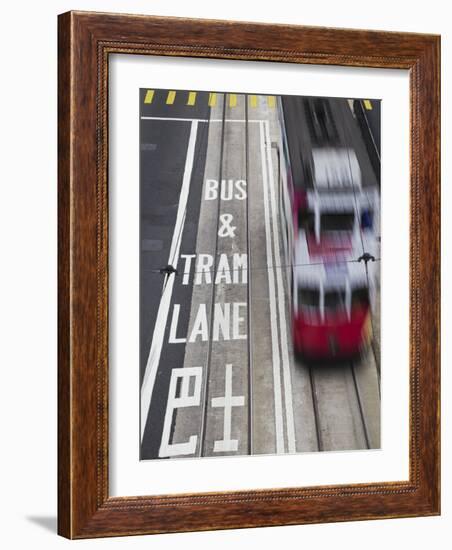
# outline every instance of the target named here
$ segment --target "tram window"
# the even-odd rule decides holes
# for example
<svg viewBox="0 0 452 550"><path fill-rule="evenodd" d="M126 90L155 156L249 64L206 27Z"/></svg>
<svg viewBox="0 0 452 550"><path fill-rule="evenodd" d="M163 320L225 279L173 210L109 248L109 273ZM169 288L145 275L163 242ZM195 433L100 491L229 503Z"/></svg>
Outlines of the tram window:
<svg viewBox="0 0 452 550"><path fill-rule="evenodd" d="M313 185L314 179L313 168L310 162L306 162L308 163L303 164L303 168L305 183L307 187L312 187Z"/></svg>
<svg viewBox="0 0 452 550"><path fill-rule="evenodd" d="M364 209L361 213L361 228L364 229L372 229L373 223L373 211L370 209Z"/></svg>
<svg viewBox="0 0 452 550"><path fill-rule="evenodd" d="M314 307L319 308L319 290L307 287L299 287L298 292L298 301L299 307L305 306L310 307Z"/></svg>
<svg viewBox="0 0 452 550"><path fill-rule="evenodd" d="M354 213L329 213L327 214L322 214L321 219L321 232L334 231L352 231L354 224Z"/></svg>
<svg viewBox="0 0 452 550"><path fill-rule="evenodd" d="M345 290L333 289L335 290L331 290L325 291L324 301L324 305L325 309L334 309L345 308Z"/></svg>
<svg viewBox="0 0 452 550"><path fill-rule="evenodd" d="M367 287L360 287L352 290L352 294L351 299L352 308L359 307L367 307L370 301L369 298L369 293Z"/></svg>
<svg viewBox="0 0 452 550"><path fill-rule="evenodd" d="M305 210L299 210L298 219L299 227L303 229L309 233L315 232L315 216L314 212Z"/></svg>

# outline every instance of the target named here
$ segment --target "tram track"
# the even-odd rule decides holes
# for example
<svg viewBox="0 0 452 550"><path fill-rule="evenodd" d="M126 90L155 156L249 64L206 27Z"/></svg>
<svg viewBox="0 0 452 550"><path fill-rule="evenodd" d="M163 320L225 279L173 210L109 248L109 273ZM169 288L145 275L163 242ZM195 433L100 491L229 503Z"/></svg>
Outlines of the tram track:
<svg viewBox="0 0 452 550"><path fill-rule="evenodd" d="M365 398L357 372L359 365L354 361L336 363L319 363L314 364L298 362L297 367L306 369L308 373L312 398L312 405L317 441L317 450L320 452L324 451L369 449L373 448L369 424L366 414L367 408ZM335 411L331 393L327 391L329 387L334 389L334 402L347 404L347 410L343 406L341 416ZM348 442L337 447L335 435L341 431L343 440Z"/></svg>
<svg viewBox="0 0 452 550"><path fill-rule="evenodd" d="M208 342L208 348L205 373L205 382L204 382L201 402L203 408L201 418L201 426L200 431L199 456L203 456L203 451L205 443L208 407L210 370L212 358L212 339L210 338ZM221 186L223 170L223 165L225 138L226 108L226 94L223 92L223 101L221 127L219 167L219 171L218 180ZM219 192L217 203L216 227L215 232L215 242L213 254L213 266L212 271L214 278L217 271L218 241L218 236L220 219L221 205L221 195ZM209 323L210 327L209 334L212 334L214 314L215 292L215 284L212 284L212 289L210 303L210 310Z"/></svg>
<svg viewBox="0 0 452 550"><path fill-rule="evenodd" d="M355 437L355 445L351 445L350 448L372 448L368 424L365 411L365 398L361 389L357 374L357 366L356 361L349 361L345 363L335 365L337 378L343 377L344 382L341 386L345 392L345 396L337 396L339 403L342 399L349 404L352 422L348 424L350 428L350 444ZM315 420L318 446L319 451L328 450L328 446L324 440L322 426L323 421L321 412L322 406L319 402L319 393L317 389L316 376L321 376L322 367L318 366L314 374L313 368L310 364L308 367L311 385L313 408ZM380 378L379 364L373 343L370 347L370 351L373 355L378 375L378 392L380 388L379 380ZM358 217L359 209L354 185L353 188L354 209ZM340 111L342 122L342 127L344 132L350 131L347 126L343 112ZM360 230L360 242L363 254L367 253L362 232ZM364 266L366 271L367 288L370 288L367 261ZM351 173L352 169L349 151L347 148L347 155ZM354 397L349 395L352 386L354 390ZM359 437L358 433L359 429L358 424L363 437ZM347 376L351 378L351 384L346 380ZM326 414L325 422L331 422ZM371 316L370 321L373 330L373 321ZM365 447L361 444L365 443Z"/></svg>
<svg viewBox="0 0 452 550"><path fill-rule="evenodd" d="M252 241L252 227L251 216L256 207L252 202L250 179L258 177L250 169L250 156L256 152L252 149L255 137L264 136L265 156L261 161L268 164L267 180L268 206L270 213L276 208L273 202L276 198L273 180L274 175L269 173L272 164L267 157L271 152L271 141L263 119L259 122L249 118L249 96L245 94L237 96L237 104L241 110L242 118L237 120L229 117L228 94L223 94L221 121L214 122L221 125L220 150L218 181L232 176L228 172L228 154L231 147L229 125L235 122L242 128L239 143L244 155L242 169L242 174L246 181L246 200L244 206L244 233L243 250L247 255L246 282L247 286L245 299L247 308L246 323L247 330L246 355L246 364L241 363L247 370L243 372L248 387L242 386L247 406L246 419L246 433L241 433L245 454L253 455L255 451L254 438L255 419L255 407L254 382L256 375L253 370L254 366L253 348L257 343L255 339L257 334L253 321L254 304L253 299L253 285L252 262L253 258ZM213 375L212 366L213 357L211 340L209 342L206 363L204 387L201 400L203 404L199 449L199 456L210 455L209 428L205 428L209 422L210 409L209 402L210 396L214 397L211 381ZM264 269L277 271L281 263L280 253L275 241L280 238L276 225L278 221L272 218L268 221L271 243L270 250L272 255L276 255ZM224 211L220 192L216 210L215 239L213 249L214 263L212 267L213 280L217 277L219 247L218 232L220 214ZM210 297L209 332L212 333L214 312L213 307L216 295L214 284ZM279 347L285 345L282 340L285 333L278 334L282 328L278 328L276 335ZM292 396L284 395L283 400L288 402L284 408L291 406ZM286 386L288 373L281 371L279 375ZM275 272L275 294L282 284L276 279L279 274ZM281 412L282 423L287 422L287 410ZM276 303L276 313L279 318L283 306ZM295 444L288 443L289 448L294 452ZM250 130L254 122L254 132ZM270 215L277 216L276 212Z"/></svg>
<svg viewBox="0 0 452 550"><path fill-rule="evenodd" d="M247 255L246 278L246 297L247 315L246 319L247 333L246 352L247 360L246 373L247 385L246 394L247 416L246 450L247 454L253 454L253 369L251 332L252 328L251 297L251 275L250 271L251 253L251 241L250 210L248 184L250 175L249 164L250 145L249 128L248 96L246 94L237 97L236 101L243 98L244 104L244 119L237 122L244 128L243 135L244 166L243 171L247 185L247 189L244 214L246 226L245 237L245 250ZM223 205L222 192L222 181L226 181L230 175L228 171L228 151L233 141L226 126L234 123L235 119L228 117L228 94L224 93L223 98L221 121L213 121L221 124L219 164L218 171L218 196L215 229L215 237L213 250L212 281L216 280L218 270L219 244L219 231L221 215ZM209 338L207 354L204 385L201 400L203 407L201 418L200 439L198 452L200 457L210 455L211 451L207 448L208 444L207 428L209 412L209 402L211 390L213 357L213 341ZM214 306L217 292L216 285L212 283L212 289L210 297L209 332L212 335L214 322Z"/></svg>

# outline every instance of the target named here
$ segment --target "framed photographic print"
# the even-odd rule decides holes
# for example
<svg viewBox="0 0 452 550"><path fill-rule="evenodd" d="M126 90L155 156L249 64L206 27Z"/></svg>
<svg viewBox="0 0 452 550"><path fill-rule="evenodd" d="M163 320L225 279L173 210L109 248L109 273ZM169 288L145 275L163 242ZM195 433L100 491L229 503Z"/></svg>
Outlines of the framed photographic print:
<svg viewBox="0 0 452 550"><path fill-rule="evenodd" d="M59 15L59 534L75 538L431 515L439 514L439 36L80 12Z"/></svg>

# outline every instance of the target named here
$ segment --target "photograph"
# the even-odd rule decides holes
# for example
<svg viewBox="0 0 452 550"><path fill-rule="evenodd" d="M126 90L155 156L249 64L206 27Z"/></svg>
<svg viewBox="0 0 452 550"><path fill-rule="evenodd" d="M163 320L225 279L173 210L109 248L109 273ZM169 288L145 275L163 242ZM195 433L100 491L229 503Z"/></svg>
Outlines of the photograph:
<svg viewBox="0 0 452 550"><path fill-rule="evenodd" d="M0 88L4 153L1 162L2 318L0 414L2 418L2 537L4 549L155 550L271 550L304 546L318 550L448 549L452 536L452 462L451 413L452 293L447 282L452 278L452 203L451 104L446 86L452 83L452 20L447 2L378 2L236 2L113 0L19 2L3 4L3 84Z"/></svg>
<svg viewBox="0 0 452 550"><path fill-rule="evenodd" d="M380 242L380 127L381 101L377 98L320 97L150 88L138 89L140 137L139 280L140 365L130 367L140 369L139 460L306 453L380 449Z"/></svg>

